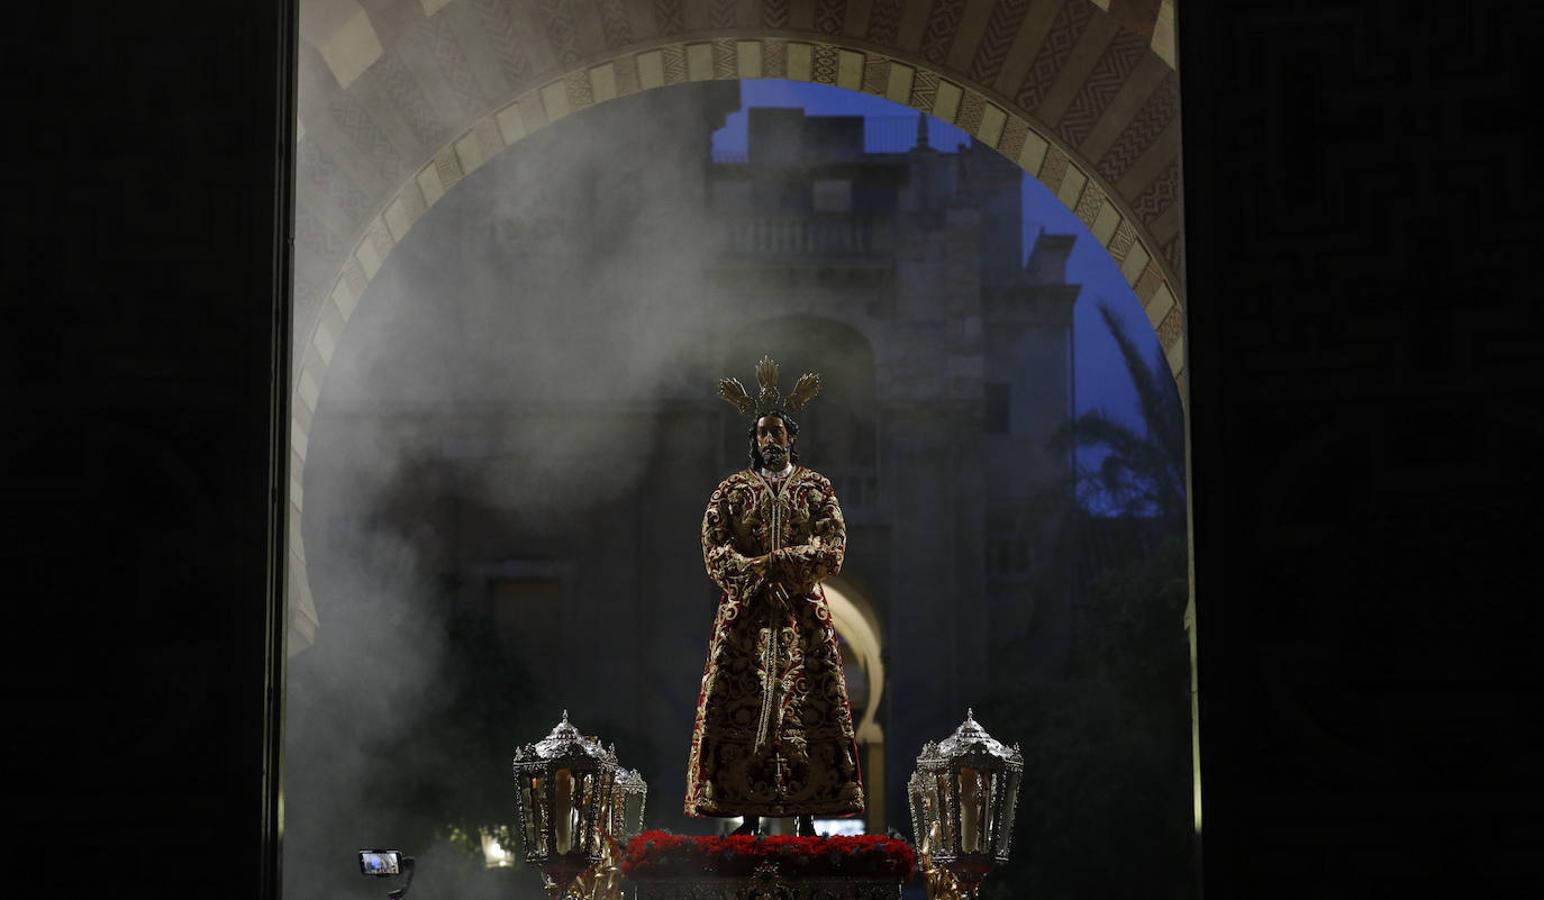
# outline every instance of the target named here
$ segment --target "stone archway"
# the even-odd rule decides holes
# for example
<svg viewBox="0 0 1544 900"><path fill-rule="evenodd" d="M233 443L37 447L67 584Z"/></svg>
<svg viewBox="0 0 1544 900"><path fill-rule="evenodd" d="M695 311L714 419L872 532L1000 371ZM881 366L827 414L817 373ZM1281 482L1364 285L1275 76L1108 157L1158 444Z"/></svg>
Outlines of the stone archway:
<svg viewBox="0 0 1544 900"><path fill-rule="evenodd" d="M1120 267L1159 336L1182 397L1186 394L1177 114L1171 0L537 0L310 0L303 4L297 219L290 504L290 654L311 645L317 625L301 534L302 480L309 432L337 341L381 266L418 219L488 159L546 125L599 103L664 85L716 79L788 78L876 94L946 120L1015 161L1072 209Z"/></svg>

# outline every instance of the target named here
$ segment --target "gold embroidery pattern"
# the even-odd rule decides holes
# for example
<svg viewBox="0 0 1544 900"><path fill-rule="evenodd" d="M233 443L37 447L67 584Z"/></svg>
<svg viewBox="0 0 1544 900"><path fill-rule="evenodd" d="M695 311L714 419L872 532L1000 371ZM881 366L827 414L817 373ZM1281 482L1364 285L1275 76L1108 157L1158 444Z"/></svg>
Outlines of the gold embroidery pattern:
<svg viewBox="0 0 1544 900"><path fill-rule="evenodd" d="M845 549L845 523L829 480L807 468L798 467L777 487L750 470L732 474L717 486L709 500L702 526L704 560L710 577L723 589L702 678L690 756L685 810L694 816L741 816L836 815L862 813L864 804L853 725L834 624L819 582L840 571ZM777 561L764 570L752 560L777 550Z"/></svg>

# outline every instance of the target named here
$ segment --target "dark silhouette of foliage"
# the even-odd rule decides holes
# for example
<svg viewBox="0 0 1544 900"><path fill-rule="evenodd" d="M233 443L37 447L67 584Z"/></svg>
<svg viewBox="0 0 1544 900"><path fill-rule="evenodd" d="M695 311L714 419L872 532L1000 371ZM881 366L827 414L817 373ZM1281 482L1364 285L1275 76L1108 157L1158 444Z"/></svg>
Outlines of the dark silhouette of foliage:
<svg viewBox="0 0 1544 900"><path fill-rule="evenodd" d="M1100 411L1080 415L1051 440L1055 450L1093 450L1103 456L1096 466L1076 471L1075 490L1062 489L1061 535L1036 590L1043 594L1075 592L1079 604L1077 637L1065 670L1031 678L1000 677L976 715L997 737L1021 742L1027 768L1019 803L1012 863L986 880L985 896L996 898L1168 898L1190 900L1196 896L1191 798L1189 659L1183 617L1188 594L1183 413L1161 351L1147 359L1109 307L1101 307L1101 316L1117 343L1140 402L1143 422L1125 424ZM1005 659L1027 660L1030 638L1022 636L993 649Z"/></svg>
<svg viewBox="0 0 1544 900"><path fill-rule="evenodd" d="M1151 359L1147 359L1109 305L1099 306L1102 319L1117 344L1138 397L1143 428L1113 418L1101 409L1078 415L1051 440L1055 450L1097 451L1103 457L1096 467L1078 470L1078 497L1086 508L1183 524L1185 517L1185 442L1183 410L1161 347L1156 347Z"/></svg>

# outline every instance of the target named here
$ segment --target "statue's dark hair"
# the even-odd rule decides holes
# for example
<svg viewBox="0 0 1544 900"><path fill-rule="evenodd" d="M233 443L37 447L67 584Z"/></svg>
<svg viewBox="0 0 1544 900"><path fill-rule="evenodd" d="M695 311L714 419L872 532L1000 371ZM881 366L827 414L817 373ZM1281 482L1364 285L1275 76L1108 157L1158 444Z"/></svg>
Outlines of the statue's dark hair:
<svg viewBox="0 0 1544 900"><path fill-rule="evenodd" d="M765 469L766 465L760 453L756 439L757 424L760 418L769 417L776 417L782 420L790 439L797 438L799 430L799 426L793 418L781 410L773 410L760 414L752 421L747 431L747 436L749 444L749 457L754 468ZM798 451L790 445L789 452L789 460L796 465L799 461Z"/></svg>

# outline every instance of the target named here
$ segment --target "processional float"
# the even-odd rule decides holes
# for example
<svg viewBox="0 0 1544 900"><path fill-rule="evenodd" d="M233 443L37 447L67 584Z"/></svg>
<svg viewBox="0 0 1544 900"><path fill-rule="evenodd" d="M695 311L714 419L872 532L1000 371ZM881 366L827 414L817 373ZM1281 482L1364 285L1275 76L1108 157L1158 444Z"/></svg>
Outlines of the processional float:
<svg viewBox="0 0 1544 900"><path fill-rule="evenodd" d="M570 723L567 713L545 738L517 749L514 758L516 824L509 830L525 863L539 871L551 900L617 900L626 895L649 900L894 900L919 866L932 899L976 898L987 873L1008 861L1023 755L992 738L969 713L952 735L924 746L907 788L917 846L878 835L820 837L814 833L813 816L859 814L864 800L840 651L820 582L840 571L848 537L832 481L799 462L797 415L823 390L820 375L806 372L786 396L779 389L779 364L765 356L756 365L756 394L731 377L720 380L717 393L748 421L749 467L728 476L712 491L700 534L708 576L723 589L701 686L689 764L686 810L690 815L743 818L735 835L697 838L642 830L646 786L640 774L622 767L614 750ZM797 818L798 836L755 836L761 815ZM753 740L743 720L751 708L760 710ZM827 769L813 778L817 757Z"/></svg>
<svg viewBox="0 0 1544 900"><path fill-rule="evenodd" d="M614 748L580 732L565 712L547 737L517 749L514 758L516 824L513 830L524 863L537 870L550 897L560 900L894 900L914 874L921 874L931 900L966 900L978 897L984 879L995 867L1008 863L1023 764L1022 751L993 739L970 713L949 737L925 745L907 787L916 848L896 839L872 835L819 837L683 836L643 829L647 785L640 774L621 765Z"/></svg>

